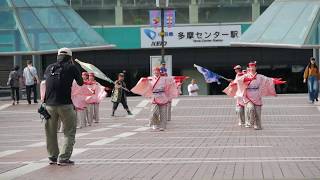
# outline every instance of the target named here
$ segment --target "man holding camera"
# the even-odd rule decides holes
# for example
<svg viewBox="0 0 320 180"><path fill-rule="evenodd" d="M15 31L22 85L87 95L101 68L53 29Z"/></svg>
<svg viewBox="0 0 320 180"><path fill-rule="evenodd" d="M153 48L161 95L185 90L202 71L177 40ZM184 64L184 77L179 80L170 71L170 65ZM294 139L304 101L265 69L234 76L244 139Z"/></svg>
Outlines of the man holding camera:
<svg viewBox="0 0 320 180"><path fill-rule="evenodd" d="M49 65L45 71L46 81L46 89L44 102L46 103L46 108L51 117L46 121L45 128L46 133L47 149L49 157L50 164L57 164L63 166L68 165L72 165L75 163L70 160L75 142L76 126L76 115L73 104L71 98L71 89L73 81L76 80L77 84L81 86L83 85L83 80L80 73L76 67L73 63L72 58L72 51L67 48L61 48L58 52L57 58L57 62ZM60 118L64 126L64 144L60 152L59 150L57 136L57 125Z"/></svg>

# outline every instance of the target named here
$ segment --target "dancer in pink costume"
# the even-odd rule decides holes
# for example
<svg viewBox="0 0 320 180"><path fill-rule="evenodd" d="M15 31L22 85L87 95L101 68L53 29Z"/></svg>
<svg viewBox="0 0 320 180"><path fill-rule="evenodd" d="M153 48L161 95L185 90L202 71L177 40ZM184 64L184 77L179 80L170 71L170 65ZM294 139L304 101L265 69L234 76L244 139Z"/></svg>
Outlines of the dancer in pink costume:
<svg viewBox="0 0 320 180"><path fill-rule="evenodd" d="M86 98L86 103L88 103L88 122L89 126L91 126L93 121L95 122L93 123L99 123L99 105L102 100L106 97L105 87L99 84L95 79L94 73L89 73L89 78L87 82L85 83L86 87L90 90L91 94L91 95Z"/></svg>
<svg viewBox="0 0 320 180"><path fill-rule="evenodd" d="M165 128L166 130L166 126L168 115L167 111L168 107L167 106L171 99L178 97L178 90L175 82L172 77L162 76L160 74L160 69L161 68L157 67L153 69L154 76L151 78L141 78L135 87L131 89L132 92L143 96L147 98L151 98L152 108L151 106L152 115L150 119L150 126L154 129L158 129L163 132Z"/></svg>
<svg viewBox="0 0 320 180"><path fill-rule="evenodd" d="M256 130L262 129L261 122L261 108L263 104L262 99L263 96L276 96L274 84L282 84L287 82L280 80L282 79L270 78L265 76L257 73L256 68L256 62L250 62L248 65L248 72L241 76L236 78L224 91L227 95L232 96L236 98L242 98L245 106L245 127L252 127Z"/></svg>

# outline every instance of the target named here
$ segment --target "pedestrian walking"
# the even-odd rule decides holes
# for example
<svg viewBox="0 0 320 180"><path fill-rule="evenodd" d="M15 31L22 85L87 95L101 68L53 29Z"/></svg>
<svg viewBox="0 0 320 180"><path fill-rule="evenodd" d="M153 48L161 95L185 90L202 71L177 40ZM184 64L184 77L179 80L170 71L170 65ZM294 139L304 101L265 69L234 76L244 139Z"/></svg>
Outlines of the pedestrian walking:
<svg viewBox="0 0 320 180"><path fill-rule="evenodd" d="M311 57L309 62L306 68L305 69L303 77L304 78L303 82L306 83L307 83L308 88L309 100L310 103L314 103L314 101L318 101L319 86L318 82L319 78L319 69L317 65L314 57Z"/></svg>
<svg viewBox="0 0 320 180"><path fill-rule="evenodd" d="M21 75L20 76L19 69L20 67L17 65L16 65L9 74L9 76L8 80L7 85L10 86L11 90L11 94L12 100L13 100L12 105L19 104L19 91Z"/></svg>
<svg viewBox="0 0 320 180"><path fill-rule="evenodd" d="M24 83L26 87L26 91L28 104L31 104L31 94L33 91L33 97L34 103L38 103L37 100L37 84L40 83L37 73L37 72L36 68L32 66L32 61L30 60L27 61L27 66L24 68L23 73Z"/></svg>
<svg viewBox="0 0 320 180"><path fill-rule="evenodd" d="M72 165L75 163L70 160L73 151L73 147L75 143L76 125L76 115L73 104L71 98L71 90L74 79L79 86L83 85L83 81L79 71L73 63L72 58L72 51L67 48L62 48L58 50L57 62L49 65L45 71L46 77L46 85L45 100L47 111L51 115L50 119L46 121L45 126L47 149L49 157L50 164L67 165ZM57 137L57 125L59 119L62 121L64 129L64 144L61 150L59 150L58 142Z"/></svg>

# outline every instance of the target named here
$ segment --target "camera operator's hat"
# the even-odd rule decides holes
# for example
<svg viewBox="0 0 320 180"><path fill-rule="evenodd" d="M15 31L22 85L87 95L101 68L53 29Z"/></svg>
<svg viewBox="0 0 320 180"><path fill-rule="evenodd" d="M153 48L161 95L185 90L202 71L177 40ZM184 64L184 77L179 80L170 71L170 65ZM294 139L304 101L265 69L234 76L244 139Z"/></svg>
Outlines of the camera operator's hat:
<svg viewBox="0 0 320 180"><path fill-rule="evenodd" d="M65 47L58 50L58 55L65 55L72 56L72 51L68 48Z"/></svg>
<svg viewBox="0 0 320 180"><path fill-rule="evenodd" d="M234 70L243 68L239 65L237 65L233 67Z"/></svg>
<svg viewBox="0 0 320 180"><path fill-rule="evenodd" d="M118 76L124 77L125 76L124 73L119 73Z"/></svg>

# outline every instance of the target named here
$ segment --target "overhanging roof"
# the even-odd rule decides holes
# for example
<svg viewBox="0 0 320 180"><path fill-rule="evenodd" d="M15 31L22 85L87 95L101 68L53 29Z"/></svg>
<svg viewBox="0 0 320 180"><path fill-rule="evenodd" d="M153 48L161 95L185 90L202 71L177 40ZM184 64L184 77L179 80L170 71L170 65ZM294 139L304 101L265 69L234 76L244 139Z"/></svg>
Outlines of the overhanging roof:
<svg viewBox="0 0 320 180"><path fill-rule="evenodd" d="M111 45L105 42L103 38L94 30L71 8L66 4L64 0L0 0L0 55L5 55L9 54L13 55L18 54L43 54L55 52L62 47L67 47L77 51L107 49L114 47L114 45Z"/></svg>
<svg viewBox="0 0 320 180"><path fill-rule="evenodd" d="M234 46L257 47L268 47L291 48L320 48L319 41L319 32L320 0L275 0L267 9L249 28L242 36L239 42L232 42L231 45Z"/></svg>

